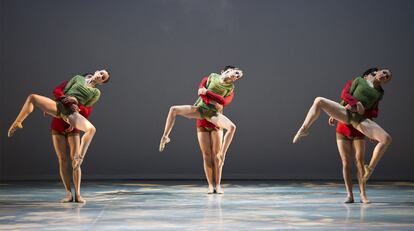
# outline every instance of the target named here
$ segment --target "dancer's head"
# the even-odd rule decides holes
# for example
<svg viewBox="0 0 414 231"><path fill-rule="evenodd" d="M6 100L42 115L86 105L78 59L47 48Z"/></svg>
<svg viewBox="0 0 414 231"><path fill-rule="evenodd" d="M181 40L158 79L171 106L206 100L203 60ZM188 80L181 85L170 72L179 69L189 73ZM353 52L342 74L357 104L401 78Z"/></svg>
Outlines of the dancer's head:
<svg viewBox="0 0 414 231"><path fill-rule="evenodd" d="M232 83L239 79L243 77L243 71L237 67L228 65L229 66L225 66L221 71L221 75L224 82L228 83Z"/></svg>
<svg viewBox="0 0 414 231"><path fill-rule="evenodd" d="M90 78L95 84L100 85L101 85L108 82L110 78L110 75L108 71L104 69L100 70L95 71Z"/></svg>
<svg viewBox="0 0 414 231"><path fill-rule="evenodd" d="M388 83L391 79L392 78L392 74L390 70L389 69L371 68L364 72L363 76L364 78L369 77L375 78L374 79L375 81L381 85Z"/></svg>
<svg viewBox="0 0 414 231"><path fill-rule="evenodd" d="M380 69L375 73L375 77L376 81L382 85L388 83L392 78L392 74L390 70L388 69Z"/></svg>

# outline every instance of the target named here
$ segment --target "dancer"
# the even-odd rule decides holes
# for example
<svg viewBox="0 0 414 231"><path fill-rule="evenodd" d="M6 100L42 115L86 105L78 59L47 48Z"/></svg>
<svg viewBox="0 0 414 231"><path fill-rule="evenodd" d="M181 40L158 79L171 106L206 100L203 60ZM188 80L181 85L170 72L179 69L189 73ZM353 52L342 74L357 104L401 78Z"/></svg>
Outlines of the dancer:
<svg viewBox="0 0 414 231"><path fill-rule="evenodd" d="M85 132L81 140L80 146L74 156L72 165L73 169L79 168L81 164L92 139L96 131L95 127L83 116L79 112L78 103L89 107L95 104L98 100L101 93L96 87L109 81L109 73L105 70L97 70L91 77L86 79L84 76L78 75L72 78L67 84L64 90L65 96L56 101L40 95L34 94L30 94L27 98L20 112L8 131L8 136L11 137L17 129L23 128L22 123L33 110L36 106L53 117L60 118L70 125L67 131L71 131L75 128Z"/></svg>
<svg viewBox="0 0 414 231"><path fill-rule="evenodd" d="M69 146L70 154L70 159L73 165L75 164L74 159L75 154L79 152L80 135L80 131L76 128L71 131L66 131L69 129L69 125L62 119L53 117L51 125L52 139L54 148L58 158L59 164L59 171L61 179L66 191L66 195L61 201L62 203L66 203L74 201L71 189L71 182L70 178L68 174L68 167L69 161L67 150L67 146ZM75 202L81 203L85 203L86 201L81 195L80 191L81 177L81 167L72 170L72 177L75 190ZM59 100L60 98L65 97L64 90L68 82L69 81L65 81L54 89L53 93L55 100ZM82 104L78 104L79 109L79 113L86 118L88 118L92 110L92 107L86 107ZM90 74L85 74L84 77L89 79L92 75Z"/></svg>
<svg viewBox="0 0 414 231"><path fill-rule="evenodd" d="M364 183L368 180L374 169L390 144L391 142L391 136L381 127L375 122L364 115L365 110L369 110L375 107L382 98L384 92L382 86L389 82L392 77L391 71L385 69L371 68L364 73L362 77L358 77L353 81L350 89L350 93L357 101L345 106L331 100L321 97L316 98L306 117L304 122L293 139L293 143L297 142L303 137L308 135L308 131L310 127L316 120L319 117L321 110L325 111L328 115L341 122L346 124L350 124L359 131L369 138L379 142L374 149L370 163L364 167Z"/></svg>
<svg viewBox="0 0 414 231"><path fill-rule="evenodd" d="M343 124L345 123L338 122L336 129L336 137L338 149L342 161L343 169L343 176L347 193L347 197L344 203L353 203L354 201L352 186L351 167L351 161L353 153L355 154L355 162L357 170L357 176L360 193L360 199L362 203L370 203L366 195L366 185L363 179L364 172L365 136L351 125ZM341 93L342 105L347 105L357 101L349 92L352 84L353 80L349 80L346 84ZM378 104L371 110L366 110L364 115L368 118L373 118L378 116ZM327 122L333 127L335 123L335 119L331 116Z"/></svg>
<svg viewBox="0 0 414 231"><path fill-rule="evenodd" d="M169 111L166 121L164 132L160 142L159 149L160 152L164 150L166 144L170 142L169 135L173 127L177 115L179 115L189 119L205 119L220 128L224 128L226 132L222 146L216 156L218 162L218 166L222 166L224 161L225 156L234 135L236 128L235 124L218 110L215 105L217 102L213 100L203 99L204 97L211 96L213 93L221 95L223 97L229 96L234 91L234 82L241 78L243 75L243 71L238 68L231 66L226 66L221 74L211 73L206 84L207 88L200 88L198 92L199 96L200 96L194 105L188 105L172 106Z"/></svg>
<svg viewBox="0 0 414 231"><path fill-rule="evenodd" d="M220 166L216 157L220 150L222 145L223 135L223 130L220 128L209 122L205 119L197 119L196 126L197 124L197 135L200 148L203 155L203 162L204 170L208 184L208 189L207 193L211 194L215 192L219 194L225 193L224 192L221 187L221 181L222 171L223 165ZM227 97L223 97L220 95L211 92L207 95L200 95L204 102L205 103L209 103L211 100L216 102L215 106L218 111L222 113L223 107L224 107L231 103L234 96L234 91L232 91ZM199 86L199 91L204 91L207 87L208 77L204 77ZM226 71L223 68L222 72Z"/></svg>

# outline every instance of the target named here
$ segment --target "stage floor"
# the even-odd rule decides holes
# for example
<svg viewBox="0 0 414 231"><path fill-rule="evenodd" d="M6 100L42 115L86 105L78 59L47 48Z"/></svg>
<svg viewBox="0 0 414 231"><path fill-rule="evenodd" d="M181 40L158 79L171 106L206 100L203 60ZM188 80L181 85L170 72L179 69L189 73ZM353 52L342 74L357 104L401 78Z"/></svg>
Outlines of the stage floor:
<svg viewBox="0 0 414 231"><path fill-rule="evenodd" d="M354 230L414 230L414 182L382 183L378 182L370 183L368 187L368 196L372 203L365 205L360 203L348 204L342 203L346 196L343 184L339 182L273 182L251 181L234 181L223 184L225 195L207 195L205 181L137 181L119 182L97 181L95 182L84 182L82 192L87 204L68 203L64 204L58 202L64 195L63 185L57 182L22 182L0 183L0 230L69 230L73 229L102 230L259 230L274 230L278 229L289 230L335 230L339 229ZM356 201L359 201L358 190L354 188Z"/></svg>

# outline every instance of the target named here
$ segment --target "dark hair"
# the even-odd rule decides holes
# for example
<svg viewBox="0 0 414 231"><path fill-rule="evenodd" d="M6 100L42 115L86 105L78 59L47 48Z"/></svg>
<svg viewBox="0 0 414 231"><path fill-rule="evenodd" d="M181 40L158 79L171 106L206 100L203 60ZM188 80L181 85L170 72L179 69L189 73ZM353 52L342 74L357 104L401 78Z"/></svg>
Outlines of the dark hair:
<svg viewBox="0 0 414 231"><path fill-rule="evenodd" d="M224 72L229 69L234 69L237 67L230 65L225 66L224 69L223 67L221 71Z"/></svg>
<svg viewBox="0 0 414 231"><path fill-rule="evenodd" d="M375 67L374 68L370 68L363 73L362 77L364 77L373 73L379 70L379 68Z"/></svg>
<svg viewBox="0 0 414 231"><path fill-rule="evenodd" d="M108 83L110 79L110 73L107 69L103 69L108 73L108 78L102 83Z"/></svg>

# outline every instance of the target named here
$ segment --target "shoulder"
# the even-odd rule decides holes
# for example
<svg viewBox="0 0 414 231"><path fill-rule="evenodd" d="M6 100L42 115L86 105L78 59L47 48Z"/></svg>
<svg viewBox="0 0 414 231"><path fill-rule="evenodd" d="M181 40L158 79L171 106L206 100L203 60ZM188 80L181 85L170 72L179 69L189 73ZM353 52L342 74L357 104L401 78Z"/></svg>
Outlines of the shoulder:
<svg viewBox="0 0 414 231"><path fill-rule="evenodd" d="M81 80L85 80L84 76L80 75L74 75L76 76L72 77L72 80L76 80L77 81Z"/></svg>
<svg viewBox="0 0 414 231"><path fill-rule="evenodd" d="M211 79L217 79L221 76L219 74L215 73L211 73L208 78Z"/></svg>

